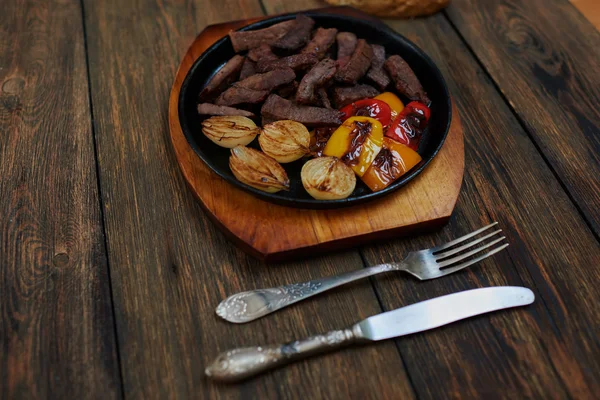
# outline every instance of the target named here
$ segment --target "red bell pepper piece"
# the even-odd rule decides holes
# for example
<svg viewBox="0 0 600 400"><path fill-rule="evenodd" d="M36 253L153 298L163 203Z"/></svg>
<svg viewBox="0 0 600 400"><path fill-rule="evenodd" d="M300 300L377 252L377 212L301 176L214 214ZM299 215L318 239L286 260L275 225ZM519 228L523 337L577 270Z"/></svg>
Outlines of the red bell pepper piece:
<svg viewBox="0 0 600 400"><path fill-rule="evenodd" d="M390 124L391 120L391 109L389 105L383 101L375 99L363 99L352 103L340 109L345 115L342 120L345 120L353 116L365 116L373 118L379 121L385 129Z"/></svg>
<svg viewBox="0 0 600 400"><path fill-rule="evenodd" d="M428 123L430 116L430 109L422 103L414 101L406 105L404 109L396 118L386 132L385 136L405 145L416 151L418 148L422 133Z"/></svg>

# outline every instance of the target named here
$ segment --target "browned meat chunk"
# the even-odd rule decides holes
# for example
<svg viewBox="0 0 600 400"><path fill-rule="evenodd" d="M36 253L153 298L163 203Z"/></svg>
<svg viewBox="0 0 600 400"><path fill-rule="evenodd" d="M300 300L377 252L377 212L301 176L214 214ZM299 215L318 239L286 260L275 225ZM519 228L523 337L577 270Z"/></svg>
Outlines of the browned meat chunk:
<svg viewBox="0 0 600 400"><path fill-rule="evenodd" d="M245 103L257 103L263 101L271 91L280 86L292 82L295 78L294 70L286 69L272 71L262 74L257 74L243 80L235 83L228 89L220 95L216 102L217 105L223 105L228 106Z"/></svg>
<svg viewBox="0 0 600 400"><path fill-rule="evenodd" d="M271 45L276 49L289 50L295 50L305 45L310 39L312 30L315 23L313 19L302 14L299 14L294 21L294 26L284 35Z"/></svg>
<svg viewBox="0 0 600 400"><path fill-rule="evenodd" d="M391 81L387 73L383 68L383 65L385 61L385 47L378 45L371 45L373 52L373 57L371 67L367 73L366 77L378 86L382 91L388 86Z"/></svg>
<svg viewBox="0 0 600 400"><path fill-rule="evenodd" d="M356 35L350 32L341 32L336 35L337 46L338 48L337 57L338 65L341 67L345 65L349 60L355 49L357 44L357 39Z"/></svg>
<svg viewBox="0 0 600 400"><path fill-rule="evenodd" d="M274 94L271 94L261 109L262 118L270 120L293 120L304 124L310 127L329 126L339 126L342 122L341 118L344 114L336 110L332 110L324 108L297 105L292 102Z"/></svg>
<svg viewBox="0 0 600 400"><path fill-rule="evenodd" d="M270 91L280 86L291 82L295 79L296 75L293 70L289 68L279 69L260 74L256 74L244 80L234 83L234 87L241 87L253 90L268 90Z"/></svg>
<svg viewBox="0 0 600 400"><path fill-rule="evenodd" d="M324 88L321 88L317 89L318 104L323 107L330 109L332 108L332 106L328 96L327 92Z"/></svg>
<svg viewBox="0 0 600 400"><path fill-rule="evenodd" d="M321 61L312 68L302 79L296 93L296 101L301 104L313 104L317 99L315 95L315 89L323 86L333 78L337 69L335 61L328 58Z"/></svg>
<svg viewBox="0 0 600 400"><path fill-rule="evenodd" d="M234 82L238 79L245 57L238 55L236 55L228 61L212 78L200 93L199 97L200 101L205 101L214 97L230 86Z"/></svg>
<svg viewBox="0 0 600 400"><path fill-rule="evenodd" d="M385 57L386 53L385 48L380 45L375 44L371 45L373 52L373 57L372 61L371 70L378 68L383 68L383 65L386 59Z"/></svg>
<svg viewBox="0 0 600 400"><path fill-rule="evenodd" d="M367 73L370 67L373 56L373 52L371 46L363 39L359 39L355 49L350 59L346 64L339 68L336 74L336 80L348 84L354 84Z"/></svg>
<svg viewBox="0 0 600 400"><path fill-rule="evenodd" d="M228 34L230 38L235 52L238 52L255 48L263 44L271 45L288 32L295 24L294 20L288 20L263 29L250 31L233 31Z"/></svg>
<svg viewBox="0 0 600 400"><path fill-rule="evenodd" d="M323 59L331 46L333 45L337 31L337 29L333 28L329 29L323 28L318 28L315 32L311 41L302 49L301 53L312 53L316 54L319 59Z"/></svg>
<svg viewBox="0 0 600 400"><path fill-rule="evenodd" d="M350 87L337 87L333 89L333 97L334 103L336 108L340 108L353 102L366 98L371 98L377 96L380 92L372 86L364 84L361 84Z"/></svg>
<svg viewBox="0 0 600 400"><path fill-rule="evenodd" d="M239 79L243 80L255 74L256 74L256 63L254 62L248 58L246 58L241 69Z"/></svg>
<svg viewBox="0 0 600 400"><path fill-rule="evenodd" d="M232 116L243 116L252 118L254 115L253 113L248 111L225 106L220 106L209 103L202 103L197 106L198 113L202 115Z"/></svg>
<svg viewBox="0 0 600 400"><path fill-rule="evenodd" d="M318 62L318 57L314 54L297 54L275 60L265 61L259 61L257 65L258 72L263 72L285 68L291 68L296 71L306 70Z"/></svg>
<svg viewBox="0 0 600 400"><path fill-rule="evenodd" d="M250 50L247 56L248 58L255 62L262 61L268 61L278 59L279 57L273 53L271 47L265 43L260 46Z"/></svg>
<svg viewBox="0 0 600 400"><path fill-rule="evenodd" d="M241 87L237 87L234 85L224 92L217 98L216 103L218 105L228 106L246 103L254 104L259 103L265 100L271 91L265 90L254 90Z"/></svg>
<svg viewBox="0 0 600 400"><path fill-rule="evenodd" d="M295 94L297 90L299 85L297 81L294 80L294 81L282 86L278 89L276 93L280 96L286 98L292 97L296 95Z"/></svg>
<svg viewBox="0 0 600 400"><path fill-rule="evenodd" d="M431 102L421 84L411 68L399 55L393 55L385 61L384 66L387 71L394 82L397 91L414 101L419 101L427 105Z"/></svg>

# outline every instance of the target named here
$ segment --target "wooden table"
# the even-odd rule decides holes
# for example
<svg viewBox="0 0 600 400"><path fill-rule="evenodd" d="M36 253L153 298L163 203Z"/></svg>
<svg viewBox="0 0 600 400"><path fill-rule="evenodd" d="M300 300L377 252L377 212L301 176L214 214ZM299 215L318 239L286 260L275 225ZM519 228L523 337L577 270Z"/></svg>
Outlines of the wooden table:
<svg viewBox="0 0 600 400"><path fill-rule="evenodd" d="M171 149L167 132L167 98L177 66L191 41L207 24L323 6L319 0L123 1L7 0L0 16L0 399L29 398L379 398L398 399L487 398L594 398L600 391L600 32L567 0L454 0L446 11L429 18L386 23L421 46L438 64L449 84L465 128L466 168L462 192L450 224L435 234L377 244L317 258L276 265L264 265L234 248L208 219L185 186ZM372 314L463 289L506 284L527 286L535 292L538 301L526 309L484 316L423 334L352 349L298 363L241 384L220 386L204 379L203 368L220 351L236 346L283 341L345 326ZM399 259L404 253L458 237L493 220L499 221L511 245L507 250L462 273L421 283L404 276L390 275L351 285L247 325L231 325L214 316L214 308L225 296L241 290L303 280Z"/></svg>

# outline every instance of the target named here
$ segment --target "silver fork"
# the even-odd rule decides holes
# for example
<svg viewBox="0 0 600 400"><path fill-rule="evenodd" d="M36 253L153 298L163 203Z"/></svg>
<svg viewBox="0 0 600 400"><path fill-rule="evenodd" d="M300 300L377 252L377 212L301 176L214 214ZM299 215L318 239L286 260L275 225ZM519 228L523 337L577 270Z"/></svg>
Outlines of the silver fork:
<svg viewBox="0 0 600 400"><path fill-rule="evenodd" d="M467 252L450 257L485 241L503 231L500 229L455 248L448 249L465 241L495 226L497 221L487 226L447 243L432 248L409 253L405 259L398 263L383 264L334 276L272 288L261 289L243 292L231 296L220 303L216 310L217 315L230 322L237 323L244 323L252 321L285 307L336 287L377 274L390 271L405 271L421 280L435 279L456 272L497 253L507 247L509 243L504 243L477 257L461 262L469 257L493 246L505 239L504 235Z"/></svg>

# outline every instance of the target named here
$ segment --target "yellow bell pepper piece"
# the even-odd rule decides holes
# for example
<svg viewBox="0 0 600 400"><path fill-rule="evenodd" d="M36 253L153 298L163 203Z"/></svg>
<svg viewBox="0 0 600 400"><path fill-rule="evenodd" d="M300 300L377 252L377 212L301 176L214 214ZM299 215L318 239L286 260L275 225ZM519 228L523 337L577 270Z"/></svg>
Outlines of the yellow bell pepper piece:
<svg viewBox="0 0 600 400"><path fill-rule="evenodd" d="M383 148L379 153L377 157L361 179L373 192L382 190L410 170L422 160L421 156L416 152L407 146L387 137L383 138Z"/></svg>
<svg viewBox="0 0 600 400"><path fill-rule="evenodd" d="M390 92L384 92L373 98L384 102L390 106L391 110L391 116L392 122L398 114L404 109L404 104L394 93Z"/></svg>
<svg viewBox="0 0 600 400"><path fill-rule="evenodd" d="M383 141L383 128L381 123L377 120L373 118L362 116L355 116L347 119L332 135L328 141L322 155L338 157L354 170L359 177L365 173L381 149Z"/></svg>

